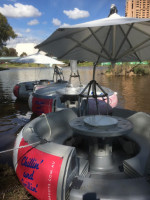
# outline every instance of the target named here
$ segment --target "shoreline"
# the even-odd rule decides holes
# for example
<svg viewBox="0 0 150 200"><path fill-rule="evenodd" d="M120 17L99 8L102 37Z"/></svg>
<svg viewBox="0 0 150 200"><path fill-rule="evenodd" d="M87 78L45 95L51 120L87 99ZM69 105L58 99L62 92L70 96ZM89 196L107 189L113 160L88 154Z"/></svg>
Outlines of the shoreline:
<svg viewBox="0 0 150 200"><path fill-rule="evenodd" d="M119 65L114 65L114 67L107 65L103 66L97 65L97 68L105 68L104 72L101 74L108 76L141 76L150 75L150 64L146 64L146 65L143 64L133 65L126 63L125 64ZM31 64L24 64L16 63L14 64L10 63L0 64L0 71L8 70L13 69L22 69L27 68L31 69L36 68L52 68L47 65L39 64L29 63ZM85 67L93 67L91 62L85 63L87 62L78 64L78 67L84 68ZM65 66L61 67L63 68L70 67L65 65Z"/></svg>

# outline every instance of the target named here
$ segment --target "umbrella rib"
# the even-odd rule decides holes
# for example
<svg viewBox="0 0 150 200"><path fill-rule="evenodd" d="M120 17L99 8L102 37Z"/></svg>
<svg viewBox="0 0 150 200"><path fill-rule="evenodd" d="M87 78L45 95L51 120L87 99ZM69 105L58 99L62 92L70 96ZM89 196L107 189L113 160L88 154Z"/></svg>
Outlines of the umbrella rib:
<svg viewBox="0 0 150 200"><path fill-rule="evenodd" d="M59 56L59 59L63 58L64 56L68 54L68 53L80 45L76 44L75 46L70 49L64 54L61 56ZM86 41L90 36L91 38L91 35L89 36L83 40L82 41L82 42ZM68 37L64 37L66 38L69 39L67 38L71 39L73 38L71 38L67 36Z"/></svg>
<svg viewBox="0 0 150 200"><path fill-rule="evenodd" d="M75 45L74 47L70 49L64 54L58 57L58 59L61 59L74 49L79 45Z"/></svg>
<svg viewBox="0 0 150 200"><path fill-rule="evenodd" d="M105 45L107 41L109 35L111 31L111 27L110 27L107 34L103 45L102 46L101 53L102 53ZM102 54L99 54L97 61L97 64L99 59L100 59L100 55ZM99 30L103 28L104 27L100 27L95 33L99 31ZM111 56L110 59L111 60L112 60Z"/></svg>
<svg viewBox="0 0 150 200"><path fill-rule="evenodd" d="M148 43L147 45L146 45L143 47L138 48L138 51L142 49L150 46ZM140 61L141 63L141 60Z"/></svg>
<svg viewBox="0 0 150 200"><path fill-rule="evenodd" d="M140 62L141 62L141 60L137 54L136 53L135 51L134 53L135 55ZM129 37L126 38L131 48L133 48L129 39L127 38ZM125 35L126 35L123 30L121 26L119 26L121 30L125 37ZM118 55L117 53L116 58ZM134 25L134 24L133 23L133 25ZM133 27L133 26L132 25L132 27ZM119 54L119 51L118 52Z"/></svg>
<svg viewBox="0 0 150 200"><path fill-rule="evenodd" d="M113 36L112 41L113 46L112 47L112 60L114 60L114 56L116 47L116 36L115 38L116 34L116 25L112 27L113 31L113 35L111 36Z"/></svg>
<svg viewBox="0 0 150 200"><path fill-rule="evenodd" d="M100 54L86 46L87 45L83 45L83 43L78 41L73 38L69 37L66 37L69 39L75 42L76 44L73 48L67 51L67 52L58 58L61 59L62 58L74 49L79 46L86 50L87 50L92 53L97 54L95 55L101 56L106 59L108 59L108 58L101 54Z"/></svg>
<svg viewBox="0 0 150 200"><path fill-rule="evenodd" d="M79 46L86 50L90 51L90 52L102 57L106 59L109 59L103 55L102 54L95 51L91 49L85 45L81 42L78 41L73 38L69 38L78 44L77 46Z"/></svg>
<svg viewBox="0 0 150 200"><path fill-rule="evenodd" d="M137 30L138 31L139 31L144 34L148 36L149 38L150 36L150 34L149 34L142 30L136 27L136 26L135 24L133 28Z"/></svg>
<svg viewBox="0 0 150 200"><path fill-rule="evenodd" d="M99 44L102 47L101 54L102 52L104 50L108 57L109 57L109 59L111 59L111 57L107 50L105 49L104 45L99 40L96 35L95 32L93 32L93 30L90 28L89 29L92 34L96 40ZM97 31L96 32L97 32Z"/></svg>
<svg viewBox="0 0 150 200"><path fill-rule="evenodd" d="M123 54L119 57L115 60L117 60L127 55L133 51L134 52L137 48L141 46L150 40L150 38L147 39L134 47L133 47L130 49L124 52L124 54Z"/></svg>
<svg viewBox="0 0 150 200"><path fill-rule="evenodd" d="M73 37L68 37L73 35L76 33L74 33L69 35L65 38L68 38L75 41L77 43L78 43L77 45L76 45L71 49L66 52L63 56L59 57L60 59L66 55L68 54L68 52L72 51L74 49L78 46L80 46L81 46L81 42L82 43L89 39L91 36L92 38L92 33L87 37L83 39L80 43L80 44L80 45L79 44L79 43L79 42L72 38ZM102 27L96 31L97 33ZM103 44L102 50L103 50L104 46ZM96 54L99 56L100 56L98 53ZM89 29L90 31L90 28ZM84 28L84 30L85 30L85 29ZM82 47L83 47L84 46L82 46ZM101 50L101 52L102 52L102 51Z"/></svg>
<svg viewBox="0 0 150 200"><path fill-rule="evenodd" d="M131 46L130 42L128 40L128 38L127 38L133 26L133 25L132 23L128 30L126 34L124 32L122 29L122 28L119 24L119 27L123 33L125 37L124 38L121 43L115 56L116 58L118 55L118 54L126 40L128 41L130 46Z"/></svg>
<svg viewBox="0 0 150 200"><path fill-rule="evenodd" d="M64 36L62 36L60 37L50 41L45 40L44 42L34 47L37 48L38 48L42 45L43 46L54 42L62 39L63 37L64 39ZM75 32L68 34L66 37L69 37L73 35L83 31L86 30L85 28L83 29L81 29ZM56 30L59 31L60 31L60 29Z"/></svg>

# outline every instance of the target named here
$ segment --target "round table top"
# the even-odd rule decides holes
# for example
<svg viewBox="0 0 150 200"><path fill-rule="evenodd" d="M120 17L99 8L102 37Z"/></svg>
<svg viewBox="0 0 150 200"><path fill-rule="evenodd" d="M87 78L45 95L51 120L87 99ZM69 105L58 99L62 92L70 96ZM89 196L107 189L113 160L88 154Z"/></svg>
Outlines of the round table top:
<svg viewBox="0 0 150 200"><path fill-rule="evenodd" d="M128 120L120 117L115 116L111 117L113 118L118 120L118 123L116 125L112 126L92 126L85 123L85 118L89 117L87 116L81 116L83 117L78 117L70 121L70 127L74 130L76 134L78 134L86 136L101 137L105 138L106 137L115 137L124 135L129 133L132 131L133 127L132 123ZM104 115L100 116L103 117L103 116ZM107 117L106 115L105 118ZM108 116L109 117L110 119L110 116Z"/></svg>
<svg viewBox="0 0 150 200"><path fill-rule="evenodd" d="M56 91L58 94L63 95L69 95L67 96L72 95L79 95L82 91L84 88L83 86L79 87L81 86L77 87L67 87L67 86L63 88Z"/></svg>

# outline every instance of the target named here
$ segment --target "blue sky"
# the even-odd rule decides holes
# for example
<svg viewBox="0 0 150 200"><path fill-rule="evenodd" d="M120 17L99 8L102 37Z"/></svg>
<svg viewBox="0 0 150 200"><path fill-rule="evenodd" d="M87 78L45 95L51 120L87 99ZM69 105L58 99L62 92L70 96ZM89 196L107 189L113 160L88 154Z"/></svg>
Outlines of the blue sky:
<svg viewBox="0 0 150 200"><path fill-rule="evenodd" d="M85 22L98 19L103 18L108 16L111 4L115 4L117 6L119 15L124 16L125 14L125 0L0 0L0 12L5 16L15 32L19 35L15 40L10 40L8 44L10 48L11 47L15 47L16 43L21 43L32 42L38 44L44 40L54 32L60 25L67 24L71 25Z"/></svg>

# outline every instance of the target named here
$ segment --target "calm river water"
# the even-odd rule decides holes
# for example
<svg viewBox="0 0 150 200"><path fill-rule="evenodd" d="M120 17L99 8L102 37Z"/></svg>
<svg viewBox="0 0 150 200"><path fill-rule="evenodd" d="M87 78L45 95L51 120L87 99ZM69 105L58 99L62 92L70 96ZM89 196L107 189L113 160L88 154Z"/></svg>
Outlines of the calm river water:
<svg viewBox="0 0 150 200"><path fill-rule="evenodd" d="M48 68L40 68L36 69L30 68L26 68L24 69L13 69L2 71L0 71L0 151L7 149L12 148L17 134L22 127L28 122L29 122L32 115L32 113L29 109L27 103L21 102L17 102L15 97L13 94L13 88L16 83L21 82L36 80L45 79L52 79L53 75L53 70ZM149 95L150 89L150 76L121 77L121 76L118 77L106 76L102 74L102 69L97 68L96 73L96 78L97 82L104 86L108 87L118 93L119 104L117 105L120 107L137 111L142 111L150 113L150 93ZM81 82L84 84L88 83L88 81L92 79L92 67L87 68L79 68L81 78ZM65 68L63 69L65 80L69 79L70 72L70 68ZM0 153L0 160L5 162L10 161L6 159L6 152L5 155Z"/></svg>

